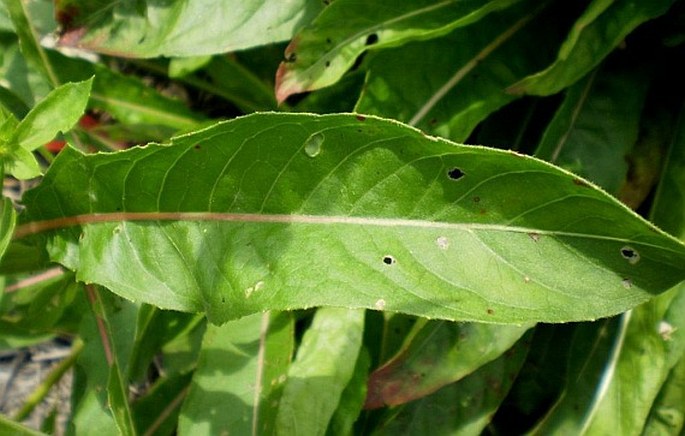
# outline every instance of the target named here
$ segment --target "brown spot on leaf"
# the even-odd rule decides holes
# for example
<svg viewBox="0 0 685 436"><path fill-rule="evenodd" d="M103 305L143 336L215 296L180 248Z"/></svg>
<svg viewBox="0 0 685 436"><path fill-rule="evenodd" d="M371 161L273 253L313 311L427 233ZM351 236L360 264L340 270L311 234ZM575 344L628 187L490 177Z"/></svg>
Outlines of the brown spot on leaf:
<svg viewBox="0 0 685 436"><path fill-rule="evenodd" d="M365 121L366 119L366 117L362 115L358 115L360 114L356 115L356 119L359 121Z"/></svg>
<svg viewBox="0 0 685 436"><path fill-rule="evenodd" d="M573 181L574 184L578 186L585 187L589 188L590 186L588 183L583 180L578 178L574 178Z"/></svg>

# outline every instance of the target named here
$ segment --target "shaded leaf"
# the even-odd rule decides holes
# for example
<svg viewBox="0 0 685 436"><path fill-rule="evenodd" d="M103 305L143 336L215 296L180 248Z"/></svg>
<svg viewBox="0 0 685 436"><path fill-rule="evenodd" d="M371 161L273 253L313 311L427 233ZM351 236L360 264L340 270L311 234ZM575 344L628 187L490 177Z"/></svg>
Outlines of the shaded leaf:
<svg viewBox="0 0 685 436"><path fill-rule="evenodd" d="M286 2L275 0L214 2L210 0L198 1L180 0L160 3L153 1L142 0L134 2L95 2L91 4L72 1L59 2L57 14L65 30L60 39L60 45L77 47L108 54L128 57L187 56L197 56L229 52L286 40L299 28L319 13L323 5L320 1L299 0Z"/></svg>
<svg viewBox="0 0 685 436"><path fill-rule="evenodd" d="M456 323L444 321L431 321L425 324L420 324L407 336L407 340L398 354L372 373L369 378L366 408L374 408L399 405L425 396L466 376L485 364L495 359L514 344L529 327L505 326L474 323Z"/></svg>
<svg viewBox="0 0 685 436"><path fill-rule="evenodd" d="M529 340L523 338L509 350L496 359L455 383L445 386L433 394L407 404L398 411L388 413L389 419L373 434L404 435L426 435L430 434L441 435L451 434L466 435L480 435L506 395L524 361L530 345Z"/></svg>
<svg viewBox="0 0 685 436"><path fill-rule="evenodd" d="M353 427L358 418L363 406L367 392L366 386L368 373L370 365L370 354L366 348L362 347L359 352L358 358L353 371L352 377L340 396L340 401L336 410L330 421L326 434L331 436L338 435L348 435L353 434Z"/></svg>
<svg viewBox="0 0 685 436"><path fill-rule="evenodd" d="M335 412L341 401L341 396L353 376L362 341L364 321L364 311L335 308L322 308L317 310L310 327L305 332L296 357L289 368L276 419L277 433L284 434L324 435Z"/></svg>
<svg viewBox="0 0 685 436"><path fill-rule="evenodd" d="M672 369L652 407L652 409L643 429L642 434L646 436L657 436L667 434L681 434L684 427L685 419L685 411L683 407L685 403L685 355Z"/></svg>
<svg viewBox="0 0 685 436"><path fill-rule="evenodd" d="M292 94L321 88L335 83L353 64L358 56L370 47L376 49L400 45L409 41L427 39L443 35L454 29L477 21L491 12L510 6L518 0L443 0L421 0L394 4L392 8L382 2L368 2L362 3L351 0L337 0L324 10L314 21L295 36L286 50L285 57L276 75L276 97L280 104Z"/></svg>
<svg viewBox="0 0 685 436"><path fill-rule="evenodd" d="M208 326L203 342L200 358L187 396L182 407L178 430L179 434L220 434L227 432L238 434L268 434L273 433L279 399L294 346L294 324L290 314L269 312L253 315L219 326Z"/></svg>
<svg viewBox="0 0 685 436"><path fill-rule="evenodd" d="M366 82L355 111L391 117L418 127L425 131L460 142L466 139L478 123L494 111L517 98L505 91L506 87L528 74L546 65L545 60L551 59L555 40L560 37L560 24L552 13L540 13L540 7L533 2L524 2L503 11L491 14L478 22L456 30L444 37L422 42L417 42L381 52L369 60Z"/></svg>
<svg viewBox="0 0 685 436"><path fill-rule="evenodd" d="M142 398L138 399L131 405L135 423L140 434L171 435L175 432L181 405L187 393L191 381L192 373L187 373L159 379Z"/></svg>
<svg viewBox="0 0 685 436"><path fill-rule="evenodd" d="M593 0L583 14L578 19L558 53L557 60L544 70L525 78L509 88L510 92L518 94L522 93L540 95L550 95L556 93L573 84L592 70L639 25L666 12L675 0L659 0L643 2L637 2L630 0Z"/></svg>
<svg viewBox="0 0 685 436"><path fill-rule="evenodd" d="M512 323L588 319L623 311L680 282L685 274L685 247L586 182L536 159L504 151L455 145L387 120L352 115L255 114L176 138L173 146L153 146L112 154L83 155L69 148L60 153L42 185L24 196L28 211L14 233L21 235L82 224L82 235L75 227L47 234L52 257L77 271L78 280L100 283L127 298L185 311L204 311L214 323L260 311L324 305L373 308L450 319Z"/></svg>
<svg viewBox="0 0 685 436"><path fill-rule="evenodd" d="M534 434L582 434L596 410L595 396L600 395L605 386L609 382L617 360L629 315L597 321L593 323L578 324L572 334L571 349L568 356L568 366L566 372L566 378L561 396L533 431Z"/></svg>
<svg viewBox="0 0 685 436"><path fill-rule="evenodd" d="M539 158L549 161L593 181L614 195L618 193L626 178L628 167L625 157L637 140L640 121L647 91L648 80L644 72L607 66L594 72L568 89L563 102L547 128L535 154ZM629 88L632 92L624 92Z"/></svg>

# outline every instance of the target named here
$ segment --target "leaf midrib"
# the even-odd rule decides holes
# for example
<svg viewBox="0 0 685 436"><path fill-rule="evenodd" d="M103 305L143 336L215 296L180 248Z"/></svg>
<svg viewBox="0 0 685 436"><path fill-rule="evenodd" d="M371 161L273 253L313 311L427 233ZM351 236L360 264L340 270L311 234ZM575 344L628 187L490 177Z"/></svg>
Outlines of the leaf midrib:
<svg viewBox="0 0 685 436"><path fill-rule="evenodd" d="M455 230L469 232L481 230L563 237L571 237L627 243L682 254L678 251L669 247L631 239L605 235L543 229L496 224L476 223L461 223L395 218L383 218L352 216L333 216L290 214L223 213L207 212L114 212L104 213L83 214L29 222L18 226L13 236L14 241L30 235L58 229L90 224L126 221L213 221L247 223L333 225L355 225L360 226L418 228Z"/></svg>

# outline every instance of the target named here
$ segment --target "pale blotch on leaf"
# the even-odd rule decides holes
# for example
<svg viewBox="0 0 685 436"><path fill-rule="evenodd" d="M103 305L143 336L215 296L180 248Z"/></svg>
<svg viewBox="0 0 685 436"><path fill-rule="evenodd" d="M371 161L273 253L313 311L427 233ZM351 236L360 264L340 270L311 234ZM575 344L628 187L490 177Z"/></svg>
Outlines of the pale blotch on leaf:
<svg viewBox="0 0 685 436"><path fill-rule="evenodd" d="M638 251L633 248L629 246L623 246L620 250L621 256L629 262L629 264L633 265L640 261L640 255Z"/></svg>
<svg viewBox="0 0 685 436"><path fill-rule="evenodd" d="M383 310L385 308L386 304L385 300L384 299L380 299L375 302L375 309L379 310Z"/></svg>
<svg viewBox="0 0 685 436"><path fill-rule="evenodd" d="M621 283L624 288L628 289L632 288L632 280L629 278L624 278Z"/></svg>
<svg viewBox="0 0 685 436"><path fill-rule="evenodd" d="M524 282L526 283L530 283L531 280L530 277L526 276L524 276Z"/></svg>
<svg viewBox="0 0 685 436"><path fill-rule="evenodd" d="M264 282L262 281L258 281L254 286L248 287L245 291L245 297L248 298L255 292L259 291L264 286Z"/></svg>
<svg viewBox="0 0 685 436"><path fill-rule="evenodd" d="M449 247L449 242L448 238L444 236L441 236L436 239L436 243L439 248L445 250Z"/></svg>
<svg viewBox="0 0 685 436"><path fill-rule="evenodd" d="M304 146L304 151L309 157L314 158L320 154L322 150L322 146L325 138L322 133L318 133L311 136L305 141Z"/></svg>
<svg viewBox="0 0 685 436"><path fill-rule="evenodd" d="M659 324L658 329L658 331L660 335L664 341L668 341L672 340L672 334L678 329L666 321L662 320Z"/></svg>

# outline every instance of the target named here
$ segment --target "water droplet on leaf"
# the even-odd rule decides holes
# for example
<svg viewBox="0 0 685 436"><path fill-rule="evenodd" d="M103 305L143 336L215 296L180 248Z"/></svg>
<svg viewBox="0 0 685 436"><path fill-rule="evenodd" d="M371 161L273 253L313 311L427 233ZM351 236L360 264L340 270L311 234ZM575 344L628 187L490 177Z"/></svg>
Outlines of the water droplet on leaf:
<svg viewBox="0 0 685 436"><path fill-rule="evenodd" d="M305 153L310 157L314 158L320 154L322 150L322 145L325 139L323 133L318 133L311 136L305 141L304 148Z"/></svg>

